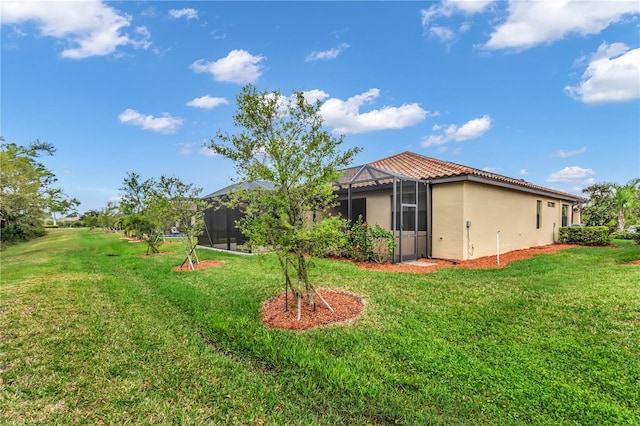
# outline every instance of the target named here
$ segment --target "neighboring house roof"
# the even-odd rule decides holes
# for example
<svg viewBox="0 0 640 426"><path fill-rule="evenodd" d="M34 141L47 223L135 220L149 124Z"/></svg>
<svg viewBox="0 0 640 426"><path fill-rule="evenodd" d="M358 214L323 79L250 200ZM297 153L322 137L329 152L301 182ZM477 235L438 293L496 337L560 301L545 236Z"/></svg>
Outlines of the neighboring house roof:
<svg viewBox="0 0 640 426"><path fill-rule="evenodd" d="M544 195L552 196L576 203L583 198L576 195L563 192L533 184L521 179L516 179L478 169L421 155L409 151L371 162L366 165L346 169L337 184L344 190L350 184L354 187L365 187L391 183L392 177L425 181L434 184L468 180Z"/></svg>
<svg viewBox="0 0 640 426"><path fill-rule="evenodd" d="M56 221L60 222L76 222L80 220L81 219L79 216L75 216L73 217L69 217L61 218Z"/></svg>
<svg viewBox="0 0 640 426"><path fill-rule="evenodd" d="M228 194L238 189L243 190L249 190L257 188L272 189L275 187L271 182L257 181L253 181L253 182L233 184L205 196L201 199L207 199L216 197L220 197Z"/></svg>

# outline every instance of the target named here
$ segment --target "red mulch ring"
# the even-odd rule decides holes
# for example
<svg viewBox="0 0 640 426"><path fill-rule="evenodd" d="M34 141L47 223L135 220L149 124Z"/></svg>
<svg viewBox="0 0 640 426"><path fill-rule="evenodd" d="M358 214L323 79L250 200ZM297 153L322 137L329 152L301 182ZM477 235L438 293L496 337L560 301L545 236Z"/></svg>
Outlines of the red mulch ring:
<svg viewBox="0 0 640 426"><path fill-rule="evenodd" d="M513 261L531 258L534 254L548 254L575 247L577 245L565 244L554 244L552 245L542 246L508 252L500 255L500 264L497 263L497 256L489 256L463 261L451 261L436 259L420 259L416 262L412 263L401 263L395 264L387 263L381 264L373 262L352 262L357 266L364 269L377 271L390 272L427 273L433 272L442 268L465 268L476 269L503 268ZM424 262L425 266L419 265Z"/></svg>
<svg viewBox="0 0 640 426"><path fill-rule="evenodd" d="M205 260L193 265L195 269L191 270L187 262L181 266L177 266L171 269L175 271L185 272L189 272L195 270L205 269L219 266L226 262L223 261L215 260Z"/></svg>
<svg viewBox="0 0 640 426"><path fill-rule="evenodd" d="M316 306L315 312L306 302L306 296L302 299L301 318L298 322L296 302L289 291L288 311L285 311L285 293L281 293L264 303L262 307L262 320L264 325L270 328L277 328L291 330L305 330L316 327L332 324L351 324L362 312L364 308L364 300L360 297L346 292L323 289L317 290L334 310L332 313L315 294L314 299Z"/></svg>

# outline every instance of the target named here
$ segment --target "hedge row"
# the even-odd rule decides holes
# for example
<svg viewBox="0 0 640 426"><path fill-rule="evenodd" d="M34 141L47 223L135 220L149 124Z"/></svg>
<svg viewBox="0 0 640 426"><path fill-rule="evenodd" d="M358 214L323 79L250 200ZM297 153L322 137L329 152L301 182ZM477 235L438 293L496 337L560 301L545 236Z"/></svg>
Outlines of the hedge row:
<svg viewBox="0 0 640 426"><path fill-rule="evenodd" d="M589 246L606 245L610 244L610 235L609 228L605 226L594 226L592 227L562 227L559 231L559 236L560 242L564 243L585 245Z"/></svg>

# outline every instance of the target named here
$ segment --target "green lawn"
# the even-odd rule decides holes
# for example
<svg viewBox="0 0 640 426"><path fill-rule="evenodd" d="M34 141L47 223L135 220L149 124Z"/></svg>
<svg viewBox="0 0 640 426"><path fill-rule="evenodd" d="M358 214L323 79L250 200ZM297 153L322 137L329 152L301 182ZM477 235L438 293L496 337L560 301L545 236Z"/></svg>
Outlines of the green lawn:
<svg viewBox="0 0 640 426"><path fill-rule="evenodd" d="M57 230L38 240L1 251L0 328L0 424L361 424L558 424L567 425L640 424L640 266L623 264L640 258L640 246L620 240L615 248L577 248L514 263L503 269L487 270L445 269L421 275L364 271L344 262L318 260L312 274L315 285L358 293L366 299L365 314L354 325L295 332L267 329L260 324L260 304L283 289L278 270L272 257L248 257L202 250L200 259L221 259L227 262L218 268L185 273L170 270L184 260L180 244L161 247L174 253L150 258L137 257L146 251L144 245L119 240L117 235L85 230Z"/></svg>

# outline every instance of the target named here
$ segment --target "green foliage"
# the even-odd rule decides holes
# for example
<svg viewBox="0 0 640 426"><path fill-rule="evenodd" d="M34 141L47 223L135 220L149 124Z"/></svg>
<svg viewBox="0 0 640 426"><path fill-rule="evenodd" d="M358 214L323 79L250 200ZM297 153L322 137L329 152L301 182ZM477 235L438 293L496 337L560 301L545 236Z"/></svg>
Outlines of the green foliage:
<svg viewBox="0 0 640 426"><path fill-rule="evenodd" d="M45 191L46 197L46 203L47 209L51 215L54 224L57 224L56 214L63 216L74 211L81 204L76 198L68 198L61 189L55 188L49 188Z"/></svg>
<svg viewBox="0 0 640 426"><path fill-rule="evenodd" d="M631 179L626 185L621 185L614 183L601 183L595 184L583 189L584 193L588 194L589 198L581 208L582 222L589 226L608 226L611 231L616 230L619 232L624 232L626 222L637 223L640 218L640 178Z"/></svg>
<svg viewBox="0 0 640 426"><path fill-rule="evenodd" d="M50 185L55 182L55 175L36 159L43 155L53 155L56 149L49 143L37 141L26 146L21 146L14 143L4 143L4 139L0 138L0 220L2 224L2 230L0 234L0 243L4 244L20 241L24 241L44 234L43 222L39 219L44 216L44 212L47 207L47 191L53 190Z"/></svg>
<svg viewBox="0 0 640 426"><path fill-rule="evenodd" d="M312 293L313 287L308 278L308 263L304 254L317 244L313 239L326 234L314 232L317 222L308 219L309 213L323 211L333 204L335 197L333 186L339 175L340 170L348 165L358 150L350 149L343 152L339 150L342 139L333 137L322 127L323 121L319 111L321 103L311 104L307 102L302 92L296 92L288 98L277 92L261 92L251 85L246 85L237 97L237 112L234 117L234 123L239 130L236 134L218 133L215 140L211 141L210 148L235 164L239 182L263 181L273 183L273 189L258 188L250 190L238 190L230 196L228 207L244 207L245 215L237 226L248 239L247 248L258 250L267 248L276 252L286 284L294 290L298 301L305 290L310 304L315 304Z"/></svg>
<svg viewBox="0 0 640 426"><path fill-rule="evenodd" d="M122 188L122 200L119 209L127 215L118 219L128 235L132 234L146 241L150 252L158 253L160 244L163 240L164 232L176 225L185 237L183 241L187 259L191 268L199 261L195 253L195 239L204 229L204 210L210 207L210 203L199 198L201 189L191 184L187 184L174 177L161 176L157 181L152 178L143 181L138 173L132 172L125 177ZM101 215L112 221L118 217L118 211L108 206Z"/></svg>
<svg viewBox="0 0 640 426"><path fill-rule="evenodd" d="M361 215L356 222L350 224L347 229L347 245L345 248L345 255L352 258L357 261L374 261L378 263L389 261L392 257L395 246L395 239L390 231L383 228L377 223L372 226L363 220Z"/></svg>
<svg viewBox="0 0 640 426"><path fill-rule="evenodd" d="M611 238L613 239L630 240L634 240L640 236L640 232L628 232L624 231L626 232L615 232L611 233Z"/></svg>
<svg viewBox="0 0 640 426"><path fill-rule="evenodd" d="M99 217L101 212L98 210L93 210L93 209L86 212L80 216L80 222L83 226L88 228L93 229L99 226Z"/></svg>
<svg viewBox="0 0 640 426"><path fill-rule="evenodd" d="M610 242L610 235L609 228L605 226L588 226L584 227L580 226L574 227L561 227L559 231L559 238L562 243L586 245L589 246L608 245Z"/></svg>
<svg viewBox="0 0 640 426"><path fill-rule="evenodd" d="M581 206L581 214L582 222L588 226L608 226L614 222L616 215L613 199L612 183L598 183L581 190L588 196L588 200Z"/></svg>
<svg viewBox="0 0 640 426"><path fill-rule="evenodd" d="M346 231L348 228L348 221L338 216L329 216L322 219L322 221L315 226L308 240L313 243L308 249L309 254L321 257L332 256L339 257L343 256L348 245L349 241Z"/></svg>

